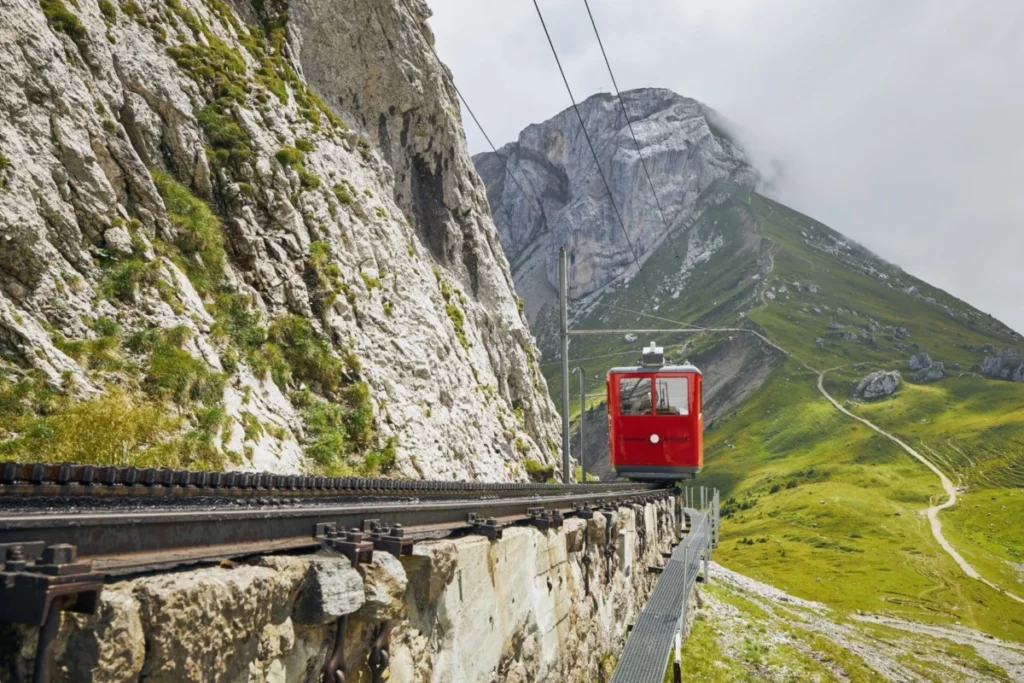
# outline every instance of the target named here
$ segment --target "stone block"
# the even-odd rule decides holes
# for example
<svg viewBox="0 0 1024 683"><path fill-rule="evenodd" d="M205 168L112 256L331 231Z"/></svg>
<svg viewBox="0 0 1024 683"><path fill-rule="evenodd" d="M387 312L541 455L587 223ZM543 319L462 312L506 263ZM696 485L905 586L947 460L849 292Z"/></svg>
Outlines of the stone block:
<svg viewBox="0 0 1024 683"><path fill-rule="evenodd" d="M297 622L307 624L327 624L335 621L341 616L353 613L362 607L366 600L362 576L350 565L349 559L342 557L320 557L311 561L294 609L294 617Z"/></svg>
<svg viewBox="0 0 1024 683"><path fill-rule="evenodd" d="M408 578L402 563L391 554L383 552L375 552L373 562L367 565L360 565L359 572L362 576L365 600L361 614L366 618L372 620L384 620L396 618L402 612L404 595L408 584Z"/></svg>

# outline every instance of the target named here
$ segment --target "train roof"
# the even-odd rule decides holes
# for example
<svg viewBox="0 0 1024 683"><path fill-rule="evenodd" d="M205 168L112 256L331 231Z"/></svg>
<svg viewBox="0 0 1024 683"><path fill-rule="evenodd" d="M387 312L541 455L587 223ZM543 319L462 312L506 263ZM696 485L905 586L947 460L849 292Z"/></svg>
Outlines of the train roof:
<svg viewBox="0 0 1024 683"><path fill-rule="evenodd" d="M607 372L610 374L645 372L649 373L654 372L686 372L700 374L702 375L702 371L695 366L689 363L678 365L645 366L641 365L633 366L621 366L612 368Z"/></svg>

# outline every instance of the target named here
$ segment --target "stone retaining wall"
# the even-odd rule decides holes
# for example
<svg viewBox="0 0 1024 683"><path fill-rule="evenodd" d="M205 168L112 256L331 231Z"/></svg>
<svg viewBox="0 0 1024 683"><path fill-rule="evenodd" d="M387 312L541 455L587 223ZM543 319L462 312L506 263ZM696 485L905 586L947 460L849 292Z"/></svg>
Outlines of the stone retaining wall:
<svg viewBox="0 0 1024 683"><path fill-rule="evenodd" d="M348 683L371 681L367 659L374 636L385 623L391 625L389 682L607 681L631 625L657 579L646 567L661 564L660 552L669 550L678 536L674 500L618 509L610 520L598 513L592 520L567 519L559 530L542 532L530 527L509 527L497 542L477 536L417 543L412 556L399 559L376 552L373 563L353 568L345 558L333 556L272 556L189 571L143 576L108 584L97 616L63 614L57 656L58 682L311 682L322 681L325 662L333 655L339 617L345 616L344 654ZM30 681L37 630L0 624L0 681Z"/></svg>

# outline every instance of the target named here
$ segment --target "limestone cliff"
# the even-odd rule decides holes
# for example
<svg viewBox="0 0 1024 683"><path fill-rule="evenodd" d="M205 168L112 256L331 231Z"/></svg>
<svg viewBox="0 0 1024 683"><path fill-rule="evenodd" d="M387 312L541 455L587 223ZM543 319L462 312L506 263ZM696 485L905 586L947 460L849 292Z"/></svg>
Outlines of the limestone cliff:
<svg viewBox="0 0 1024 683"><path fill-rule="evenodd" d="M468 156L449 73L433 56L423 0L272 1L172 0L0 0L0 55L4 77L0 102L0 395L0 457L199 467L229 467L504 480L523 477L522 459L553 460L554 414L478 177Z"/></svg>
<svg viewBox="0 0 1024 683"><path fill-rule="evenodd" d="M689 223L696 215L697 199L716 180L727 179L752 189L758 177L741 150L720 127L714 112L697 101L664 89L642 88L621 94L632 125L632 134L617 98L607 94L594 95L580 104L580 111L628 236L623 233L573 109L568 109L542 123L525 127L516 142L507 144L499 150L515 180L509 179L501 161L491 152L473 157L487 188L487 193L503 244L531 321L556 292L558 247L565 246L570 256L570 296L577 298L593 295L612 283L636 272L633 249L642 263L665 239L669 232ZM637 148L638 144L660 201L661 213L646 177Z"/></svg>

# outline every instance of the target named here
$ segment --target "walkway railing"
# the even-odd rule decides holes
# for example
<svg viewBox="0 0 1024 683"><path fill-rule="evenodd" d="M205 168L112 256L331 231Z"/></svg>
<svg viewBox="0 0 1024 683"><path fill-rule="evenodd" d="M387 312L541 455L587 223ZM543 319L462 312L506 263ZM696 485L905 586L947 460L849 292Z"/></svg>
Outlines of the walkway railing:
<svg viewBox="0 0 1024 683"><path fill-rule="evenodd" d="M719 531L719 492L706 487L686 487L682 493L683 510L687 524L680 542L673 550L647 603L633 626L612 678L612 683L661 683L664 679L670 655L674 649L675 680L679 680L680 670L679 655L686 622L686 607L691 590L703 568L704 581L708 580L708 568L713 548L717 547Z"/></svg>

